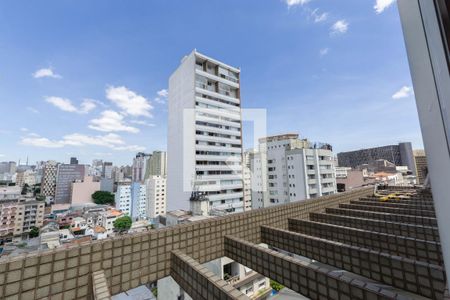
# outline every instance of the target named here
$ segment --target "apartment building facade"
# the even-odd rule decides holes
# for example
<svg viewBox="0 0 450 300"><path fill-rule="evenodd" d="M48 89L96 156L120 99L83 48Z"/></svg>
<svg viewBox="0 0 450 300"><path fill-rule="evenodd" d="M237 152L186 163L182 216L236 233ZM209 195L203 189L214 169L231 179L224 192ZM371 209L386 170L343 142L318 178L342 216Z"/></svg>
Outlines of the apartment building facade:
<svg viewBox="0 0 450 300"><path fill-rule="evenodd" d="M44 166L43 169L43 174L41 186L41 194L47 197L54 197L55 195L56 187L56 183L57 169L58 165L56 161L47 161Z"/></svg>
<svg viewBox="0 0 450 300"><path fill-rule="evenodd" d="M146 214L148 218L152 219L156 218L161 215L166 215L166 176L153 175L155 176L150 176L150 178L146 180Z"/></svg>
<svg viewBox="0 0 450 300"><path fill-rule="evenodd" d="M55 196L54 200L55 204L69 204L71 201L72 183L77 180L83 180L86 172L85 165L73 164L60 164L58 166L56 182Z"/></svg>
<svg viewBox="0 0 450 300"><path fill-rule="evenodd" d="M116 208L120 210L125 214L129 215L134 221L147 218L147 200L146 191L147 193L146 185L142 183L136 182L129 183L128 181L124 183L119 183L115 194L115 198Z"/></svg>
<svg viewBox="0 0 450 300"><path fill-rule="evenodd" d="M259 139L259 152L255 152L251 154L250 168L252 175L251 181L252 191L252 208L259 208L301 200L313 198L336 193L336 181L335 170L331 146L327 144L312 144L306 139L299 139L299 134L284 134Z"/></svg>
<svg viewBox="0 0 450 300"><path fill-rule="evenodd" d="M240 84L240 70L199 53L195 50L188 55L184 57L179 67L171 76L169 82L168 163L168 202L169 210L182 209L189 209L191 196L201 195L201 201L208 201L209 213L216 212L224 214L244 211L244 202L242 172L242 146Z"/></svg>

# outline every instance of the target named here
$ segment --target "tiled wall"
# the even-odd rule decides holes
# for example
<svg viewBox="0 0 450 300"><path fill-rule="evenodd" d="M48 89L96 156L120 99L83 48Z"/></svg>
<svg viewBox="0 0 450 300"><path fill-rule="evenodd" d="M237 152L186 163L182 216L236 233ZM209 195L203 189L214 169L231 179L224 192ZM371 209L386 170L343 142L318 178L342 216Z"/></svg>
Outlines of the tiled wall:
<svg viewBox="0 0 450 300"><path fill-rule="evenodd" d="M335 215L319 213L310 213L310 220L318 222L323 222L343 226L357 228L367 230L372 230L385 233L404 236L419 239L421 239L439 242L439 235L437 227L432 227L412 224L384 221L385 220L362 219L358 217L352 217L341 215Z"/></svg>
<svg viewBox="0 0 450 300"><path fill-rule="evenodd" d="M178 250L172 251L170 275L192 299L201 300L219 299L228 300L250 300L247 296L223 280L196 261Z"/></svg>
<svg viewBox="0 0 450 300"><path fill-rule="evenodd" d="M440 243L411 238L389 234L368 230L357 229L330 224L314 222L306 220L289 219L289 230L295 232L306 234L318 237L341 242L348 244L367 248L375 250L426 262L439 265L443 265L443 261Z"/></svg>
<svg viewBox="0 0 450 300"><path fill-rule="evenodd" d="M225 254L232 259L248 267L265 276L270 278L295 291L311 299L345 299L349 300L384 299L395 299L396 294L383 289L378 286L363 282L349 277L342 273L293 258L289 256L273 250L267 249L241 239L233 237L225 237Z"/></svg>
<svg viewBox="0 0 450 300"><path fill-rule="evenodd" d="M171 251L178 249L202 263L224 256L223 239L225 235L234 235L255 243L259 242L261 224L287 229L288 218L307 218L311 211L320 211L329 206L334 206L364 196L370 195L373 191L372 187L349 192L247 212L156 230L149 232L120 236L110 239L96 241L81 245L76 245L66 249L62 248L11 258L0 258L0 299L41 299L51 295L53 299L92 299L91 273L103 270L112 294L116 294L149 282L153 282L170 274Z"/></svg>
<svg viewBox="0 0 450 300"><path fill-rule="evenodd" d="M261 233L262 242L266 243L274 247L296 254L310 258L321 262L377 281L433 299L442 299L445 288L445 273L443 267L375 251L360 247L344 244L315 237L266 226L263 226Z"/></svg>

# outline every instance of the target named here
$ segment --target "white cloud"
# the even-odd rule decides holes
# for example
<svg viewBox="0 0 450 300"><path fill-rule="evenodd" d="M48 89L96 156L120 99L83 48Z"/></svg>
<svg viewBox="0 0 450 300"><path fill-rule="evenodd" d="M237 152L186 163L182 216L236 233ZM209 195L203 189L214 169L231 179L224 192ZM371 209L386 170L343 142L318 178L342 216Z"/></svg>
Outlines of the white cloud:
<svg viewBox="0 0 450 300"><path fill-rule="evenodd" d="M139 120L133 120L131 121L130 122L130 123L140 125L151 127L157 126L155 124L146 122L147 121Z"/></svg>
<svg viewBox="0 0 450 300"><path fill-rule="evenodd" d="M0 154L0 157L5 157L5 155L4 154Z"/></svg>
<svg viewBox="0 0 450 300"><path fill-rule="evenodd" d="M123 120L124 116L114 111L110 110L107 110L102 112L100 117L96 119L92 119L90 122L89 128L100 131L107 132L125 131L126 132L135 133L139 132L139 129L131 126L126 125Z"/></svg>
<svg viewBox="0 0 450 300"><path fill-rule="evenodd" d="M28 132L30 130L27 128L23 128L25 127L19 129L24 132Z"/></svg>
<svg viewBox="0 0 450 300"><path fill-rule="evenodd" d="M50 68L43 68L38 70L33 74L34 79L35 78L41 78L48 77L58 79L62 78L62 76L58 74L54 73L54 71Z"/></svg>
<svg viewBox="0 0 450 300"><path fill-rule="evenodd" d="M29 106L25 108L27 109L27 110L33 113L38 114L39 114L39 111L36 109L32 107Z"/></svg>
<svg viewBox="0 0 450 300"><path fill-rule="evenodd" d="M347 32L348 30L349 23L344 19L342 19L337 21L331 26L330 30L332 35L343 34Z"/></svg>
<svg viewBox="0 0 450 300"><path fill-rule="evenodd" d="M158 90L157 95L161 97L166 98L168 97L168 93L167 89L163 89L159 91Z"/></svg>
<svg viewBox="0 0 450 300"><path fill-rule="evenodd" d="M29 146L41 147L48 148L60 148L64 146L64 144L59 141L51 140L47 138L38 136L30 135L30 136L22 138L21 143L21 144Z"/></svg>
<svg viewBox="0 0 450 300"><path fill-rule="evenodd" d="M313 17L315 23L318 23L323 22L327 20L329 15L327 12L319 13L318 12L319 9L317 8L311 12L311 16Z"/></svg>
<svg viewBox="0 0 450 300"><path fill-rule="evenodd" d="M375 4L374 8L377 14L378 14L382 13L385 9L391 6L395 1L396 0L376 0L376 4Z"/></svg>
<svg viewBox="0 0 450 300"><path fill-rule="evenodd" d="M165 104L167 100L168 94L168 93L167 89L162 89L157 92L158 97L155 98L154 101L160 104Z"/></svg>
<svg viewBox="0 0 450 300"><path fill-rule="evenodd" d="M106 89L106 97L118 106L125 114L133 116L139 116L152 117L151 112L153 107L147 99L143 96L139 95L123 86L117 87L111 86Z"/></svg>
<svg viewBox="0 0 450 300"><path fill-rule="evenodd" d="M414 93L413 88L409 86L403 86L395 93L392 96L393 99L397 99L406 98L412 96Z"/></svg>
<svg viewBox="0 0 450 300"><path fill-rule="evenodd" d="M319 50L319 54L320 56L324 56L328 54L329 50L329 48L323 48Z"/></svg>
<svg viewBox="0 0 450 300"><path fill-rule="evenodd" d="M293 6L299 5L303 5L311 1L312 0L285 0L286 3L288 7L289 8Z"/></svg>
<svg viewBox="0 0 450 300"><path fill-rule="evenodd" d="M97 146L106 147L114 150L121 151L142 151L146 148L141 146L135 145L127 145L125 141L117 134L111 133L105 135L101 135L91 136L78 133L74 133L72 134L66 135L60 140L51 140L47 138L36 135L29 135L21 139L21 144L31 146L49 148L59 148L67 146L75 146L79 147L88 146Z"/></svg>
<svg viewBox="0 0 450 300"><path fill-rule="evenodd" d="M51 96L53 97L47 97L46 96L45 101L53 105L61 110L68 112L71 112L83 114L89 113L91 111L96 108L96 105L92 100L88 99L83 100L79 108L72 104L71 100L65 98L57 97Z"/></svg>

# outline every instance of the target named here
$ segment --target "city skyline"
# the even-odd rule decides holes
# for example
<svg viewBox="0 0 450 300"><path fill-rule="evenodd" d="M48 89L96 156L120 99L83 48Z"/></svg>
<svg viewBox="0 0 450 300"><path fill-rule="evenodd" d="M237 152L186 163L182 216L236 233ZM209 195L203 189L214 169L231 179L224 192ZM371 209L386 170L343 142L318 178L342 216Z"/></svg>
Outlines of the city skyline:
<svg viewBox="0 0 450 300"><path fill-rule="evenodd" d="M54 2L52 13L34 4L15 3L1 10L0 42L10 47L1 47L0 100L8 105L0 131L0 160L31 161L54 159L65 163L72 156L77 156L82 164L98 157L118 165L129 164L137 151L167 150L167 90L168 78L183 57L194 49L244 70L242 80L242 108L266 108L268 118L268 135L295 132L314 141L326 142L334 145L334 153L407 141L412 141L414 148L423 148L397 9L393 1L372 1L347 1L339 5L323 1L271 0L263 8L254 1L221 3L217 1L206 7L198 3L191 5L182 2L127 5L129 14L123 16L121 3L80 2L75 6ZM248 128L244 121L244 147L251 148ZM201 20L191 20L188 15L203 11ZM72 17L59 13L69 8L74 9ZM171 17L182 19L175 24L170 21ZM218 26L204 26L213 20ZM204 39L196 38L200 28ZM251 10L256 10L257 14L247 14ZM19 10L23 18L15 17ZM226 44L236 47L222 47Z"/></svg>

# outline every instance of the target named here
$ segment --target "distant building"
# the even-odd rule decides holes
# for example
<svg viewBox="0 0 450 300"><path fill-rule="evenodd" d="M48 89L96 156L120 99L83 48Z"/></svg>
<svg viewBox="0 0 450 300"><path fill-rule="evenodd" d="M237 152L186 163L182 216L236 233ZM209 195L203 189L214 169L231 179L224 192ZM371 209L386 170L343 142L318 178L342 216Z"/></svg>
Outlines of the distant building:
<svg viewBox="0 0 450 300"><path fill-rule="evenodd" d="M31 169L27 169L29 170L20 171L16 173L16 185L22 187L26 184L29 186L36 185L34 184L39 183L37 179L37 173Z"/></svg>
<svg viewBox="0 0 450 300"><path fill-rule="evenodd" d="M130 183L119 183L116 191L115 198L116 208L121 210L125 214L129 215L133 220L144 219L147 217L146 206L147 208L146 197L146 185L138 182L134 182Z"/></svg>
<svg viewBox="0 0 450 300"><path fill-rule="evenodd" d="M151 156L149 160L149 176L160 176L165 177L167 174L167 156L166 152L162 151L154 151Z"/></svg>
<svg viewBox="0 0 450 300"><path fill-rule="evenodd" d="M420 184L424 184L426 178L428 174L428 167L426 155L424 150L414 150L414 157L417 173L417 183Z"/></svg>
<svg viewBox="0 0 450 300"><path fill-rule="evenodd" d="M314 198L326 195L337 193L333 154L330 144L312 144L306 139L299 139L299 134L283 134L259 139L259 151L249 155L249 159L252 160L249 165L252 175L251 181L252 191L252 208L259 208L306 199Z"/></svg>
<svg viewBox="0 0 450 300"><path fill-rule="evenodd" d="M102 166L102 177L107 179L111 179L113 174L113 163L111 162L104 162Z"/></svg>
<svg viewBox="0 0 450 300"><path fill-rule="evenodd" d="M9 161L4 162L0 162L0 174L5 174L5 173L9 174L13 174L16 173L16 163L13 161Z"/></svg>
<svg viewBox="0 0 450 300"><path fill-rule="evenodd" d="M77 158L75 157L71 157L70 160L70 164L73 165L77 165L79 163Z"/></svg>
<svg viewBox="0 0 450 300"><path fill-rule="evenodd" d="M54 197L55 195L56 187L57 165L56 161L47 161L44 166L43 169L43 174L41 186L41 194L48 197L49 196Z"/></svg>
<svg viewBox="0 0 450 300"><path fill-rule="evenodd" d="M375 180L369 177L367 169L354 169L347 167L336 167L336 180L337 188L338 192L342 192L351 190L355 188L361 187L375 182Z"/></svg>
<svg viewBox="0 0 450 300"><path fill-rule="evenodd" d="M81 180L76 180L72 183L71 196L71 204L74 205L81 204L92 203L92 194L100 190L101 185L99 181L94 181L94 177L90 176L86 176Z"/></svg>
<svg viewBox="0 0 450 300"><path fill-rule="evenodd" d="M77 180L83 180L85 173L85 166L77 164L59 164L57 172L56 184L55 197L55 204L71 203L72 183Z"/></svg>
<svg viewBox="0 0 450 300"><path fill-rule="evenodd" d="M150 154L142 153L144 152L138 152L133 160L132 171L132 181L135 182L143 182L148 176L148 166L149 168L148 162L151 156Z"/></svg>
<svg viewBox="0 0 450 300"><path fill-rule="evenodd" d="M152 219L156 218L161 215L166 215L166 177L160 176L150 176L145 182L147 190L146 193L146 213L148 218Z"/></svg>
<svg viewBox="0 0 450 300"><path fill-rule="evenodd" d="M398 166L408 166L408 168L415 176L416 170L411 142L406 142L395 145L391 145L379 147L363 149L354 151L344 152L338 153L338 166L355 168L360 165L367 164L375 160L384 159Z"/></svg>
<svg viewBox="0 0 450 300"><path fill-rule="evenodd" d="M100 181L100 190L103 191L114 192L114 181L113 179L101 178Z"/></svg>
<svg viewBox="0 0 450 300"><path fill-rule="evenodd" d="M9 238L20 235L23 233L27 233L34 227L40 228L43 224L44 216L45 203L41 201L37 201L33 198L29 198L21 196L18 187L0 187L0 214L2 221L0 228L0 242L3 242Z"/></svg>

